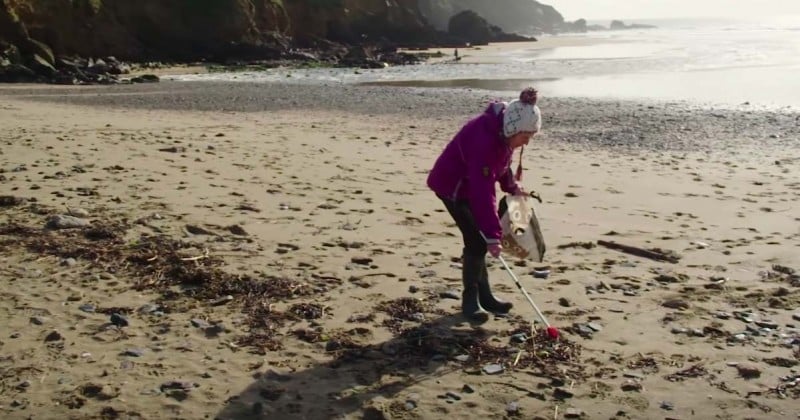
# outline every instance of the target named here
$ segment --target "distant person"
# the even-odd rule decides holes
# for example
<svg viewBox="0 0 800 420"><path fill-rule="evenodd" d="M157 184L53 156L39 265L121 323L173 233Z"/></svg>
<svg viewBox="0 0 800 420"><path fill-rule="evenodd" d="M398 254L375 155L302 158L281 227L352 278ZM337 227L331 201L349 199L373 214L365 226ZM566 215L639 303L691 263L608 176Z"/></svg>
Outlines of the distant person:
<svg viewBox="0 0 800 420"><path fill-rule="evenodd" d="M496 258L502 253L501 239L502 230L496 204L496 192L495 183L499 183L503 192L516 195L527 194L517 182L521 175L521 161L516 176L511 172L512 151L528 144L531 137L541 129L541 114L537 104L537 91L531 87L521 91L519 99L507 103L496 101L490 103L483 113L468 121L447 145L436 161L427 179L427 185L441 199L460 230L463 238L462 271L462 314L472 321L483 322L489 320L487 311L497 314L507 314L512 308L512 304L498 299L491 292L485 258L487 252Z"/></svg>
<svg viewBox="0 0 800 420"><path fill-rule="evenodd" d="M455 61L459 61L460 59L458 52L458 48L454 49L454 59Z"/></svg>

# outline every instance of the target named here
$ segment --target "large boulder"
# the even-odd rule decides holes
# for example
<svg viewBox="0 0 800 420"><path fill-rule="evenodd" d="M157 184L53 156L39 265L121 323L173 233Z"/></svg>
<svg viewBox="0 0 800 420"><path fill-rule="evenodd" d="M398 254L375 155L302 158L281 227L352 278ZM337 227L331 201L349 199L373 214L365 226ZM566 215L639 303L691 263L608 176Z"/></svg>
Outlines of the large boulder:
<svg viewBox="0 0 800 420"><path fill-rule="evenodd" d="M504 33L499 27L489 24L486 20L473 11L468 10L457 14L451 18L448 27L448 33L452 36L460 38L472 45L484 45L490 42L509 42L535 40L534 38L528 38L517 35Z"/></svg>
<svg viewBox="0 0 800 420"><path fill-rule="evenodd" d="M545 32L560 32L564 27L565 22L563 16L553 7L531 0L419 0L419 10L433 26L439 29L446 29L449 24L449 20L455 15L466 10L471 10L484 18L492 25L498 26L505 32L529 35Z"/></svg>

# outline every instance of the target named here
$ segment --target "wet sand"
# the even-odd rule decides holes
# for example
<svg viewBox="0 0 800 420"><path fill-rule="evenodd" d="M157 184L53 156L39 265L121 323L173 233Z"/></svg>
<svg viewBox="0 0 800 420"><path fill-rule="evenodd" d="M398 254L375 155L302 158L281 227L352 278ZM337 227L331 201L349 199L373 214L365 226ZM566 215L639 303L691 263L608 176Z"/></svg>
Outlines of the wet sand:
<svg viewBox="0 0 800 420"><path fill-rule="evenodd" d="M461 247L455 226L423 181L436 156L461 123L484 106L492 93L463 90L166 82L157 85L79 88L11 87L0 88L0 195L11 197L0 200L0 322L6 327L0 340L0 407L4 418L423 418L788 418L796 418L800 349L800 215L800 144L797 114L705 109L682 103L645 103L543 98L544 132L525 152L525 187L540 192L545 202L537 207L548 247L545 263L516 262L512 268L565 338L558 348L531 336L532 310L497 262L489 270L496 292L515 303L513 317L493 319L477 328L458 316ZM677 263L658 261L600 246L600 240L678 254ZM89 225L68 229L43 229L53 216L71 214ZM530 275L540 264L550 268L547 280Z"/></svg>

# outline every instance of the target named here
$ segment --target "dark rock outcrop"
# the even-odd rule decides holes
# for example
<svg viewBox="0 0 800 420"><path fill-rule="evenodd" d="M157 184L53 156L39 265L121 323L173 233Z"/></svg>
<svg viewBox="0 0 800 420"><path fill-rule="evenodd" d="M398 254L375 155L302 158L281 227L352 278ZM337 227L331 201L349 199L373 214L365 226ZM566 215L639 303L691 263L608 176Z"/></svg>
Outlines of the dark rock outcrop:
<svg viewBox="0 0 800 420"><path fill-rule="evenodd" d="M490 24L500 27L504 32L524 34L550 33L570 31L576 31L577 26L564 20L563 16L554 7L532 0L419 0L419 10L434 27L441 29L447 28L450 18L466 10L470 10L485 18Z"/></svg>
<svg viewBox="0 0 800 420"><path fill-rule="evenodd" d="M452 17L448 25L448 33L458 38L464 39L472 45L485 45L491 42L503 42L533 40L533 39L504 33L499 27L489 24L486 20L473 11L468 10L459 13Z"/></svg>

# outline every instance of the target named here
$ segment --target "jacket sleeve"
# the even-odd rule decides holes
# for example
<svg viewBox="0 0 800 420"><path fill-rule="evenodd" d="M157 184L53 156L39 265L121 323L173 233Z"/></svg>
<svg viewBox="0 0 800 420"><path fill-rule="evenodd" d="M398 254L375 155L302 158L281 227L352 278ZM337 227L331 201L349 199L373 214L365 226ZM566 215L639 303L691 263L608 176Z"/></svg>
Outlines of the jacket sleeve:
<svg viewBox="0 0 800 420"><path fill-rule="evenodd" d="M506 168L504 173L500 176L498 180L500 184L502 191L506 193L513 194L520 188L514 177L513 171L510 166Z"/></svg>
<svg viewBox="0 0 800 420"><path fill-rule="evenodd" d="M502 236L502 228L497 214L495 184L498 174L492 172L490 161L491 154L489 138L478 138L466 139L471 147L467 156L467 175L469 179L469 189L468 193L470 208L478 228L486 240L488 244L499 243Z"/></svg>

